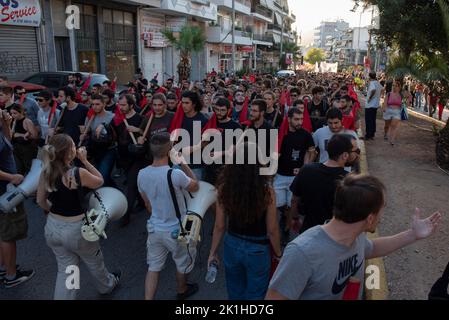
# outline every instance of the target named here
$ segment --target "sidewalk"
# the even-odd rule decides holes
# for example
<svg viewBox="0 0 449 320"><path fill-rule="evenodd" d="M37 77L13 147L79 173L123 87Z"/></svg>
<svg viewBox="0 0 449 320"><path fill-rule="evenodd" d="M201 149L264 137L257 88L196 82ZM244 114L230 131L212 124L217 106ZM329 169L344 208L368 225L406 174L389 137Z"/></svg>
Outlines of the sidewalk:
<svg viewBox="0 0 449 320"><path fill-rule="evenodd" d="M449 220L447 198L449 194L449 176L437 168L435 157L435 138L431 132L432 124L427 121L411 117L409 121L402 122L399 131L398 143L393 147L383 140L383 130L384 122L378 118L376 139L366 143L369 172L382 180L387 188L387 203L378 232L382 236L391 235L410 228L410 223L416 207L420 208L423 216L427 216L439 210L443 215L440 227L435 235L429 239L417 243L392 254L384 259L389 289L389 299L427 299L427 295L432 285L441 274L449 259Z"/></svg>

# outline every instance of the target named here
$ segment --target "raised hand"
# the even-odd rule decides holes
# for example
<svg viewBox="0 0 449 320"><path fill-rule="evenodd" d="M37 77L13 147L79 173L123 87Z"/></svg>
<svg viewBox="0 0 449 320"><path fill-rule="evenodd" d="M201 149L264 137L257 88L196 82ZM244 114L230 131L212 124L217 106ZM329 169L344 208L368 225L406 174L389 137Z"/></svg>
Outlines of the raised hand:
<svg viewBox="0 0 449 320"><path fill-rule="evenodd" d="M442 215L438 212L433 213L431 216L424 219L420 219L420 209L416 207L416 212L413 219L412 226L412 230L417 240L424 239L432 235L435 231L438 225Z"/></svg>

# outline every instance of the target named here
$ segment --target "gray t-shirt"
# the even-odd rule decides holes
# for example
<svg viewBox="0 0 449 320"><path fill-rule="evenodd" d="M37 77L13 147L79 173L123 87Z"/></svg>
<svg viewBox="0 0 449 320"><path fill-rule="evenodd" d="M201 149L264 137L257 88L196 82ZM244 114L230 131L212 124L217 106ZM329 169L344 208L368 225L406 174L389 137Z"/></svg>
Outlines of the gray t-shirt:
<svg viewBox="0 0 449 320"><path fill-rule="evenodd" d="M37 115L38 125L40 129L40 134L42 139L45 139L48 133L48 131L50 127L48 122L50 113L51 112L51 108L50 108L46 111L42 110L40 107ZM54 115L52 117L51 124L50 124L52 128L54 128L60 115L60 111L56 110Z"/></svg>
<svg viewBox="0 0 449 320"><path fill-rule="evenodd" d="M320 158L319 162L324 163L329 160L329 156L327 150L327 145L335 133L334 133L330 130L328 126L319 129L313 134L313 138L315 145L319 148L320 152ZM354 136L358 143L359 145L358 137L356 133L354 131L345 129L338 134L348 134Z"/></svg>
<svg viewBox="0 0 449 320"><path fill-rule="evenodd" d="M288 299L295 300L341 300L343 296L348 280L352 277L357 278L363 287L365 270L365 257L370 255L373 249L373 243L367 239L365 234L360 234L350 248L340 244L331 239L321 226L317 226L308 230L288 244L278 267L270 283L269 287ZM359 293L359 299L362 299L362 288Z"/></svg>
<svg viewBox="0 0 449 320"><path fill-rule="evenodd" d="M167 177L167 173L170 168L167 164L167 166L155 167L149 166L141 170L138 175L137 183L139 191L140 192L146 195L151 204L152 210L151 218L148 221L148 225L152 227L156 231L172 231L177 228L179 228L179 222L177 218L176 213L171 196ZM177 198L182 219L186 213L185 201L182 194L181 190L187 188L191 182L191 179L182 171L178 169L174 169L172 172L172 180Z"/></svg>
<svg viewBox="0 0 449 320"><path fill-rule="evenodd" d="M96 133L96 129L97 129L99 125L108 124L110 124L114 117L114 114L108 111L105 111L107 112L103 115L102 116L96 115L95 116L90 126L91 131L91 135L93 135ZM104 132L101 134L107 134L106 129L103 129ZM88 124L89 120L89 119L86 118L86 125Z"/></svg>

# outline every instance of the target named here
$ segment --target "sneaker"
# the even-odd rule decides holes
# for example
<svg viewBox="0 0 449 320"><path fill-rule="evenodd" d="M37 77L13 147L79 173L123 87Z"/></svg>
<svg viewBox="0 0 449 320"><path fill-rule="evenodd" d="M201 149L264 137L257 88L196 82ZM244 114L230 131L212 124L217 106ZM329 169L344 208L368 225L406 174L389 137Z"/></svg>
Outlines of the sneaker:
<svg viewBox="0 0 449 320"><path fill-rule="evenodd" d="M5 287L6 288L12 288L18 285L31 279L34 275L35 274L34 270L28 270L24 271L18 270L16 272L16 277L12 280L8 280L5 275L4 281Z"/></svg>
<svg viewBox="0 0 449 320"><path fill-rule="evenodd" d="M0 282L4 280L4 278L6 275L6 270L0 270ZM19 269L19 265L16 265L16 270Z"/></svg>
<svg viewBox="0 0 449 320"><path fill-rule="evenodd" d="M195 283L191 284L188 283L187 286L187 290L183 293L178 293L177 296L177 300L184 300L193 295L199 290L199 288L198 284Z"/></svg>

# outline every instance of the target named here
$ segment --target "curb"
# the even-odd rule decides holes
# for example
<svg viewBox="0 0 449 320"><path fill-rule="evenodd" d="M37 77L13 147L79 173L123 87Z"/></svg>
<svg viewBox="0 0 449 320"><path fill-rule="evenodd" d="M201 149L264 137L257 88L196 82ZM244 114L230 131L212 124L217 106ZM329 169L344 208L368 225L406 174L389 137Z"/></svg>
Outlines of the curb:
<svg viewBox="0 0 449 320"><path fill-rule="evenodd" d="M443 121L440 121L436 119L432 118L428 116L417 112L409 108L407 108L407 110L408 114L414 117L419 119L424 120L438 126L443 127L447 124Z"/></svg>
<svg viewBox="0 0 449 320"><path fill-rule="evenodd" d="M364 294L365 300L388 300L389 292L388 288L387 279L383 258L378 258L374 259L366 260L365 268L371 265L376 266L379 271L379 289L368 289L366 286L366 281L364 284ZM359 143L361 151L360 166L360 174L369 174L367 157L365 143L360 140ZM372 240L379 237L377 231L373 234L367 234L368 238Z"/></svg>

